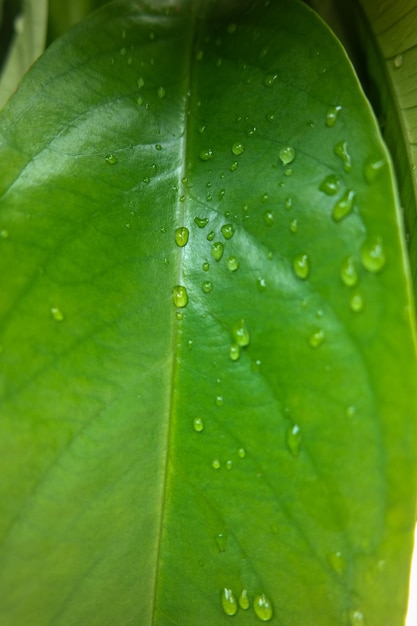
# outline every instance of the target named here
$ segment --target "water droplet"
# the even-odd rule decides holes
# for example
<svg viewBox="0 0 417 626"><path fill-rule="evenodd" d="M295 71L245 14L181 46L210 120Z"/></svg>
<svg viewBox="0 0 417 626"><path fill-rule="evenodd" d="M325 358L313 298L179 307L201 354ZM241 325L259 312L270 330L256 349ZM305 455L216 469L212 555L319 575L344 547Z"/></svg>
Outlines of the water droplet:
<svg viewBox="0 0 417 626"><path fill-rule="evenodd" d="M284 175L288 177L291 176L292 176L293 172L294 171L290 168L289 168L284 171Z"/></svg>
<svg viewBox="0 0 417 626"><path fill-rule="evenodd" d="M210 293L212 290L212 282L210 281L205 281L202 286L202 289L205 294Z"/></svg>
<svg viewBox="0 0 417 626"><path fill-rule="evenodd" d="M173 291L173 299L174 305L178 308L182 308L186 306L187 306L188 300L188 296L187 291L185 287L180 285L175 285Z"/></svg>
<svg viewBox="0 0 417 626"><path fill-rule="evenodd" d="M217 458L212 461L212 465L213 469L220 469L221 465L220 461Z"/></svg>
<svg viewBox="0 0 417 626"><path fill-rule="evenodd" d="M366 160L363 167L363 171L365 179L369 184L373 183L384 169L387 164L385 160L380 158L372 158L367 160Z"/></svg>
<svg viewBox="0 0 417 626"><path fill-rule="evenodd" d="M362 295L360 293L356 293L351 296L350 303L350 309L354 312L359 312L363 311L365 305L364 302Z"/></svg>
<svg viewBox="0 0 417 626"><path fill-rule="evenodd" d="M236 156L237 156L241 155L244 151L245 150L244 145L240 142L235 142L232 146L232 153Z"/></svg>
<svg viewBox="0 0 417 626"><path fill-rule="evenodd" d="M244 448L239 448L237 453L238 453L239 458L243 459L244 458L246 457L246 452Z"/></svg>
<svg viewBox="0 0 417 626"><path fill-rule="evenodd" d="M238 163L237 162L233 162L230 167L230 171L234 172L234 170L235 172L238 166Z"/></svg>
<svg viewBox="0 0 417 626"><path fill-rule="evenodd" d="M229 356L232 361L237 361L240 357L241 352L240 347L237 343L232 343L229 348Z"/></svg>
<svg viewBox="0 0 417 626"><path fill-rule="evenodd" d="M291 210L292 206L292 199L291 197L287 197L285 201L285 207L287 210Z"/></svg>
<svg viewBox="0 0 417 626"><path fill-rule="evenodd" d="M341 552L337 551L328 555L328 559L330 564L332 568L337 574L341 575L345 572L346 568L346 561L344 557Z"/></svg>
<svg viewBox="0 0 417 626"><path fill-rule="evenodd" d="M216 544L219 552L222 553L226 552L227 546L227 534L225 533L219 533L215 538Z"/></svg>
<svg viewBox="0 0 417 626"><path fill-rule="evenodd" d="M213 241L215 236L215 232L214 231L210 231L207 236L207 240L209 241Z"/></svg>
<svg viewBox="0 0 417 626"><path fill-rule="evenodd" d="M274 215L272 211L270 210L268 210L264 212L263 217L264 221L267 226L272 226L274 222Z"/></svg>
<svg viewBox="0 0 417 626"><path fill-rule="evenodd" d="M255 596L253 603L253 608L256 615L261 621L268 621L272 619L273 613L273 608L271 602L265 594Z"/></svg>
<svg viewBox="0 0 417 626"><path fill-rule="evenodd" d="M346 417L351 418L355 416L356 412L356 407L353 405L351 405L346 408Z"/></svg>
<svg viewBox="0 0 417 626"><path fill-rule="evenodd" d="M207 218L201 218L196 216L194 219L195 224L200 228L202 229L203 228L209 223L209 219Z"/></svg>
<svg viewBox="0 0 417 626"><path fill-rule="evenodd" d="M0 239L8 239L10 235L8 230L7 229L3 229L1 230L0 231Z"/></svg>
<svg viewBox="0 0 417 626"><path fill-rule="evenodd" d="M233 327L232 334L236 344L241 347L245 347L249 345L250 341L250 334L244 319L240 319Z"/></svg>
<svg viewBox="0 0 417 626"><path fill-rule="evenodd" d="M250 601L248 591L247 589L243 589L240 594L238 602L241 609L246 610L250 607Z"/></svg>
<svg viewBox="0 0 417 626"><path fill-rule="evenodd" d="M232 224L228 223L229 224L224 224L221 228L222 235L223 235L225 239L229 240L233 237L235 230L234 232L234 228Z"/></svg>
<svg viewBox="0 0 417 626"><path fill-rule="evenodd" d="M384 266L386 261L386 257L381 237L375 237L363 243L361 250L361 258L364 268L371 273L375 273L381 271Z"/></svg>
<svg viewBox="0 0 417 626"><path fill-rule="evenodd" d="M225 466L226 464L226 468L229 472L232 469L233 465L233 464L232 460L227 460Z"/></svg>
<svg viewBox="0 0 417 626"><path fill-rule="evenodd" d="M334 153L342 159L344 166L345 172L350 172L352 167L351 162L351 157L348 151L347 141L343 141L338 142L334 147Z"/></svg>
<svg viewBox="0 0 417 626"><path fill-rule="evenodd" d="M271 122L274 121L275 117L275 113L273 112L268 112L266 115L266 117L267 121Z"/></svg>
<svg viewBox="0 0 417 626"><path fill-rule="evenodd" d="M60 322L61 322L64 320L64 316L60 309L56 307L52 307L51 310L51 314L54 320Z"/></svg>
<svg viewBox="0 0 417 626"><path fill-rule="evenodd" d="M215 399L215 402L216 406L220 408L221 407L224 405L224 399L222 395L217 395Z"/></svg>
<svg viewBox="0 0 417 626"><path fill-rule="evenodd" d="M364 626L365 622L364 616L362 612L359 610L355 609L351 609L348 614L349 622L349 626Z"/></svg>
<svg viewBox="0 0 417 626"><path fill-rule="evenodd" d="M394 59L393 63L395 68L398 69L403 65L403 56L402 54L398 54Z"/></svg>
<svg viewBox="0 0 417 626"><path fill-rule="evenodd" d="M341 183L340 178L336 175L332 174L327 176L321 183L319 187L319 190L330 196L337 194L340 188Z"/></svg>
<svg viewBox="0 0 417 626"><path fill-rule="evenodd" d="M237 613L238 609L238 604L234 595L231 589L224 588L222 592L221 601L222 607L227 616L233 616Z"/></svg>
<svg viewBox="0 0 417 626"><path fill-rule="evenodd" d="M272 87L276 80L277 80L278 76L277 74L268 74L264 77L263 84L267 87Z"/></svg>
<svg viewBox="0 0 417 626"><path fill-rule="evenodd" d="M212 246L211 249L211 253L214 259L218 262L220 261L223 255L224 249L223 243L219 242L215 242Z"/></svg>
<svg viewBox="0 0 417 626"><path fill-rule="evenodd" d="M310 270L310 263L308 255L303 253L300 253L294 257L293 262L293 268L295 273L298 278L305 280L309 276Z"/></svg>
<svg viewBox="0 0 417 626"><path fill-rule="evenodd" d="M329 108L326 115L326 126L329 127L333 127L336 123L339 113L342 109L343 108L339 105L340 106L334 106Z"/></svg>
<svg viewBox="0 0 417 626"><path fill-rule="evenodd" d="M117 157L113 154L108 154L105 158L105 160L109 165L113 165L117 163L118 161Z"/></svg>
<svg viewBox="0 0 417 626"><path fill-rule="evenodd" d="M202 418L200 417L196 417L193 421L193 427L195 431L199 433L203 431L204 429L204 422Z"/></svg>
<svg viewBox="0 0 417 626"><path fill-rule="evenodd" d="M156 143L155 148L157 151L161 151L162 150L162 146L161 144L157 144Z"/></svg>
<svg viewBox="0 0 417 626"><path fill-rule="evenodd" d="M286 146L281 149L279 153L279 157L283 165L287 165L293 162L295 158L295 149L291 146Z"/></svg>
<svg viewBox="0 0 417 626"><path fill-rule="evenodd" d="M140 89L144 87L145 83L143 77L139 77L137 80L137 87Z"/></svg>
<svg viewBox="0 0 417 626"><path fill-rule="evenodd" d="M311 335L310 336L308 340L309 345L313 348L316 348L320 346L323 342L325 338L325 334L323 330L322 329L318 329Z"/></svg>
<svg viewBox="0 0 417 626"><path fill-rule="evenodd" d="M207 161L213 158L214 154L212 149L208 148L201 151L200 150L199 157L202 161Z"/></svg>
<svg viewBox="0 0 417 626"><path fill-rule="evenodd" d="M266 282L264 278L263 277L259 277L257 280L257 287L258 291L262 292L265 291L266 287Z"/></svg>
<svg viewBox="0 0 417 626"><path fill-rule="evenodd" d="M334 204L332 212L332 217L336 222L341 221L345 217L352 211L354 204L356 196L355 192L351 189L348 189L338 201Z"/></svg>
<svg viewBox="0 0 417 626"><path fill-rule="evenodd" d="M351 287L356 285L358 281L358 274L353 257L347 257L342 263L340 270L340 276L342 281L346 286Z"/></svg>
<svg viewBox="0 0 417 626"><path fill-rule="evenodd" d="M300 428L296 423L288 428L286 435L286 443L289 450L293 456L298 456L300 450L302 437Z"/></svg>
<svg viewBox="0 0 417 626"><path fill-rule="evenodd" d="M185 227L184 226L176 229L175 234L175 239L176 243L179 247L183 247L187 244L189 237L189 230Z"/></svg>
<svg viewBox="0 0 417 626"><path fill-rule="evenodd" d="M290 223L290 230L292 233L296 233L298 229L298 223L297 219L292 219Z"/></svg>
<svg viewBox="0 0 417 626"><path fill-rule="evenodd" d="M239 268L239 262L237 257L235 256L230 256L227 260L227 268L232 272L234 272L238 270Z"/></svg>
<svg viewBox="0 0 417 626"><path fill-rule="evenodd" d="M207 272L209 270L210 266L208 262L204 262L202 266L203 271Z"/></svg>

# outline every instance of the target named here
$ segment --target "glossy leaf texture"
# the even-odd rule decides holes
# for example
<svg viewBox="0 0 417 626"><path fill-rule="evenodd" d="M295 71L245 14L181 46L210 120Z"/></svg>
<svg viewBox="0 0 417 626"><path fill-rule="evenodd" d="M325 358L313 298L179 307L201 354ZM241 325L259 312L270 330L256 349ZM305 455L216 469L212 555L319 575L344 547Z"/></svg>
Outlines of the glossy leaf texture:
<svg viewBox="0 0 417 626"><path fill-rule="evenodd" d="M416 495L416 359L408 274L391 165L371 111L340 45L312 11L296 1L275 2L159 3L116 2L105 6L56 42L32 70L0 117L1 347L1 491L0 622L16 626L138 624L145 626L242 624L384 626L400 624L405 612Z"/></svg>

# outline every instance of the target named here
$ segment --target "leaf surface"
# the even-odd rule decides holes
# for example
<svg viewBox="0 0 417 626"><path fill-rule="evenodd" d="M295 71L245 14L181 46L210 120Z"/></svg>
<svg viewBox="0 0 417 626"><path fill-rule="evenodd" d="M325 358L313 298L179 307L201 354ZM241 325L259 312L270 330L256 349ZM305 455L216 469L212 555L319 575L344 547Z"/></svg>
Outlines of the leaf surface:
<svg viewBox="0 0 417 626"><path fill-rule="evenodd" d="M2 297L0 301L1 389L1 488L0 622L16 626L141 624L194 626L230 624L230 614L244 626L270 620L272 624L393 626L403 619L414 519L416 485L415 380L416 367L409 285L391 165L368 104L338 42L311 12L298 2L250 2L228 6L182 2L145 5L123 1L107 5L50 47L0 116L0 212Z"/></svg>

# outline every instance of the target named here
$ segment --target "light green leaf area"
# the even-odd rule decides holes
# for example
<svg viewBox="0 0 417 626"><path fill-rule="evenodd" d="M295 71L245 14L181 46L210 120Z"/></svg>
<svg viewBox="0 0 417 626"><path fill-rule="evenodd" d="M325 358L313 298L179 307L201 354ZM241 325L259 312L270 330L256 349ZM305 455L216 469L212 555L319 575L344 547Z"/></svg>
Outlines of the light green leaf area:
<svg viewBox="0 0 417 626"><path fill-rule="evenodd" d="M142 6L125 1L107 5L50 47L0 116L0 275L1 415L0 623L15 626L129 625L190 626L233 624L388 626L401 623L405 612L416 490L416 367L408 275L390 162L367 102L339 44L310 10L294 1L224 4L180 2Z"/></svg>
<svg viewBox="0 0 417 626"><path fill-rule="evenodd" d="M45 47L48 4L47 0L24 0L21 13L15 21L15 34L3 68L0 77L0 108L3 107L9 98L16 89L21 79L31 66L42 53Z"/></svg>

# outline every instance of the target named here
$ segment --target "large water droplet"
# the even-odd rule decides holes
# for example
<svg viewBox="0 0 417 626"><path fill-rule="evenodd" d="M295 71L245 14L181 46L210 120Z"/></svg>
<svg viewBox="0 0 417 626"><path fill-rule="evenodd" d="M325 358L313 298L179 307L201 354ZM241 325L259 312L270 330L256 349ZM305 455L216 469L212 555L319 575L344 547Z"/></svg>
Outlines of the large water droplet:
<svg viewBox="0 0 417 626"><path fill-rule="evenodd" d="M338 116L342 108L339 104L338 106L334 106L329 108L326 115L326 126L329 127L333 127L335 124L338 118Z"/></svg>
<svg viewBox="0 0 417 626"><path fill-rule="evenodd" d="M329 562L332 568L337 574L341 575L345 572L346 568L346 561L344 557L341 552L337 551L329 554L328 557Z"/></svg>
<svg viewBox="0 0 417 626"><path fill-rule="evenodd" d="M234 228L232 224L228 223L229 224L224 224L221 228L222 235L223 235L225 239L229 240L233 237L235 230L234 232Z"/></svg>
<svg viewBox="0 0 417 626"><path fill-rule="evenodd" d="M308 255L303 253L300 253L294 257L293 262L293 268L295 273L298 278L305 280L309 276L310 270L310 263Z"/></svg>
<svg viewBox="0 0 417 626"><path fill-rule="evenodd" d="M358 274L353 257L347 257L342 263L340 270L340 276L342 281L346 286L351 287L356 285L358 281Z"/></svg>
<svg viewBox="0 0 417 626"><path fill-rule="evenodd" d="M214 259L218 262L220 261L222 257L224 252L224 248L223 243L219 242L214 242L211 248L211 253Z"/></svg>
<svg viewBox="0 0 417 626"><path fill-rule="evenodd" d="M230 256L227 260L227 269L228 267L229 271L234 272L238 270L239 268L239 262L237 257L235 256Z"/></svg>
<svg viewBox="0 0 417 626"><path fill-rule="evenodd" d="M214 231L210 231L207 235L207 240L209 241L213 241L215 237L215 233Z"/></svg>
<svg viewBox="0 0 417 626"><path fill-rule="evenodd" d="M199 433L203 431L204 429L204 422L202 418L200 417L196 417L193 421L193 427L195 431Z"/></svg>
<svg viewBox="0 0 417 626"><path fill-rule="evenodd" d="M188 296L187 291L185 287L180 285L175 285L173 291L173 299L174 305L178 308L182 308L186 306L187 306L188 300Z"/></svg>
<svg viewBox="0 0 417 626"><path fill-rule="evenodd" d="M291 146L286 146L281 149L279 153L279 157L283 165L287 165L293 162L295 158L296 152L295 154L295 149Z"/></svg>
<svg viewBox="0 0 417 626"><path fill-rule="evenodd" d="M347 142L343 140L339 142L334 146L334 153L341 158L343 162L345 172L350 172L352 167L351 161L351 157L348 151L348 147Z"/></svg>
<svg viewBox="0 0 417 626"><path fill-rule="evenodd" d="M51 310L51 314L53 319L58 322L62 322L64 320L64 316L61 310L57 307L52 307Z"/></svg>
<svg viewBox="0 0 417 626"><path fill-rule="evenodd" d="M232 153L236 156L237 156L241 155L244 151L245 150L244 145L240 142L235 142L232 146Z"/></svg>
<svg viewBox="0 0 417 626"><path fill-rule="evenodd" d="M273 616L273 608L271 602L265 594L261 594L256 596L255 597L253 603L253 608L256 615L261 621L270 621Z"/></svg>
<svg viewBox="0 0 417 626"><path fill-rule="evenodd" d="M354 205L356 194L352 189L348 189L338 201L334 204L332 212L332 216L335 221L340 221L349 214L352 210Z"/></svg>
<svg viewBox="0 0 417 626"><path fill-rule="evenodd" d="M286 435L286 443L289 450L293 456L298 456L300 450L302 438L300 427L296 423L288 428Z"/></svg>
<svg viewBox="0 0 417 626"><path fill-rule="evenodd" d="M375 237L364 242L361 249L361 258L364 268L371 273L375 273L381 271L386 262L386 256L381 237Z"/></svg>
<svg viewBox="0 0 417 626"><path fill-rule="evenodd" d="M175 234L175 239L176 243L179 247L183 247L187 244L189 237L189 229L183 226L176 229Z"/></svg>
<svg viewBox="0 0 417 626"><path fill-rule="evenodd" d="M233 327L232 334L236 344L241 347L245 347L249 345L250 341L250 334L248 328L244 319L240 319Z"/></svg>
<svg viewBox="0 0 417 626"><path fill-rule="evenodd" d="M238 609L238 603L231 589L224 588L221 596L221 601L222 607L227 616L233 616L237 613Z"/></svg>
<svg viewBox="0 0 417 626"><path fill-rule="evenodd" d="M340 188L341 183L340 178L336 175L332 174L327 176L321 183L319 186L319 190L330 196L337 194Z"/></svg>
<svg viewBox="0 0 417 626"><path fill-rule="evenodd" d="M243 589L240 594L239 597L239 605L241 609L245 610L249 609L250 605L250 601L248 591L247 589Z"/></svg>
<svg viewBox="0 0 417 626"><path fill-rule="evenodd" d="M213 469L220 469L221 465L220 460L216 458L212 461L212 465Z"/></svg>
<svg viewBox="0 0 417 626"><path fill-rule="evenodd" d="M195 224L200 228L204 228L209 223L209 219L207 218L201 218L196 216L194 219Z"/></svg>

